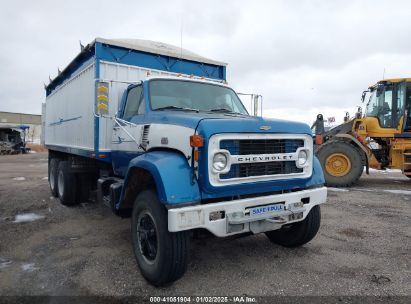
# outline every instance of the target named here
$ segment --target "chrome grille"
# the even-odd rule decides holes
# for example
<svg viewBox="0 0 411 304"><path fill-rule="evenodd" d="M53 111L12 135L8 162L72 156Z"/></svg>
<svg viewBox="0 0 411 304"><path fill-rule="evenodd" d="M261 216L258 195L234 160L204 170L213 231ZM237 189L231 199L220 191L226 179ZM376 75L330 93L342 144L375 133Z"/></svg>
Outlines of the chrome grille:
<svg viewBox="0 0 411 304"><path fill-rule="evenodd" d="M222 140L220 143L220 148L228 151L233 155L271 154L280 153L290 153L294 152L299 148L304 146L304 140L300 139L243 139L239 140ZM275 162L255 163L233 164L229 172L225 174L220 174L220 179L243 178L248 177L270 175L290 174L303 172L303 168L297 168L295 162L289 161L279 161Z"/></svg>
<svg viewBox="0 0 411 304"><path fill-rule="evenodd" d="M220 143L220 148L227 150L233 155L265 154L281 153L285 153L294 152L300 147L304 147L304 140L300 139L249 139L245 140L222 140Z"/></svg>
<svg viewBox="0 0 411 304"><path fill-rule="evenodd" d="M239 178L255 176L270 175L285 174L300 173L304 172L302 168L297 168L294 162L285 162L277 162L257 163L239 164L235 164L231 166L231 170L226 174L220 174L220 178L222 179Z"/></svg>

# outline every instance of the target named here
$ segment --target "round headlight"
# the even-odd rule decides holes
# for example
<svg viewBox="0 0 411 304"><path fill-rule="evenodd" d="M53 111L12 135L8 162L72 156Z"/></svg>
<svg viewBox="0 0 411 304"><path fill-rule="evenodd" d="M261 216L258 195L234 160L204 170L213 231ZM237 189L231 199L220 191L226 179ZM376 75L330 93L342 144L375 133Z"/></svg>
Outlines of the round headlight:
<svg viewBox="0 0 411 304"><path fill-rule="evenodd" d="M301 150L300 152L299 150L298 157L298 164L299 166L303 166L307 161L308 156L306 151L305 150Z"/></svg>
<svg viewBox="0 0 411 304"><path fill-rule="evenodd" d="M223 153L216 153L213 158L213 168L217 171L221 171L225 169L227 165L227 156Z"/></svg>

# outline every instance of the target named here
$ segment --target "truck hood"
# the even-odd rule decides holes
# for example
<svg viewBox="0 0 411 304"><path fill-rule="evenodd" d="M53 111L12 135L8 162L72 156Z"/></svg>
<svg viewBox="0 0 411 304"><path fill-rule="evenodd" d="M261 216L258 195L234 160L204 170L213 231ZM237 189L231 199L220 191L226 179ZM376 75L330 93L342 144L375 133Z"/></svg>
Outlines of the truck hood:
<svg viewBox="0 0 411 304"><path fill-rule="evenodd" d="M304 123L290 121L277 119L273 119L250 116L235 115L231 114L213 113L208 114L203 112L198 113L194 112L164 111L159 112L152 112L150 120L160 123L179 125L185 126L194 129L207 138L218 133L288 133L303 134L312 134L309 126Z"/></svg>

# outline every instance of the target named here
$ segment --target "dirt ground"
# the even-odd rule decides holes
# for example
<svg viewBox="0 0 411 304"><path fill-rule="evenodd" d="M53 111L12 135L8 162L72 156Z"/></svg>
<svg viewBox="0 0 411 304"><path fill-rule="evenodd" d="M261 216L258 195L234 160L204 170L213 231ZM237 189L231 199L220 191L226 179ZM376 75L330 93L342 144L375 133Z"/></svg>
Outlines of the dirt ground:
<svg viewBox="0 0 411 304"><path fill-rule="evenodd" d="M143 296L166 295L240 295L244 294L256 296L271 295L411 295L411 180L397 172L371 172L370 176L363 176L357 185L349 190L329 189L328 202L322 206L322 225L316 238L301 248L287 249L270 243L264 235L228 239L208 238L192 241L190 266L184 277L168 287L156 288L147 283L139 272L132 252L130 232L130 220L117 217L106 207L91 201L71 208L63 206L50 195L47 178L47 153L35 153L26 155L0 156L0 295L98 295L119 296L138 295ZM34 221L23 222L27 217L32 220L41 217Z"/></svg>

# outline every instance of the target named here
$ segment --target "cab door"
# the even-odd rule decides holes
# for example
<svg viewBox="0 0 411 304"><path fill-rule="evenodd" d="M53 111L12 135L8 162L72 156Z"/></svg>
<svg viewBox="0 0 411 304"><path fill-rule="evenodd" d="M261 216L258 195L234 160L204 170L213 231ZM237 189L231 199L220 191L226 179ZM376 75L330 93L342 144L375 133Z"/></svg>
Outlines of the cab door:
<svg viewBox="0 0 411 304"><path fill-rule="evenodd" d="M142 84L131 86L127 89L125 99L118 113L118 118L113 128L112 137L112 157L113 167L116 175L123 176L126 174L130 160L144 153L144 146L141 144L144 127L143 121L144 117L145 102Z"/></svg>
<svg viewBox="0 0 411 304"><path fill-rule="evenodd" d="M405 114L406 110L405 106L406 84L405 82L401 82L394 85L395 89L393 93L393 127L395 127L399 130L402 131L403 128L405 123L404 122L406 116ZM402 119L400 118L405 117Z"/></svg>
<svg viewBox="0 0 411 304"><path fill-rule="evenodd" d="M391 129L399 131L401 131L401 119L404 115L405 107L405 100L406 86L404 82L399 83L387 83L377 88L375 93L373 93L371 107L372 105L372 109L368 109L367 116L375 117L378 118L379 127L386 130Z"/></svg>

